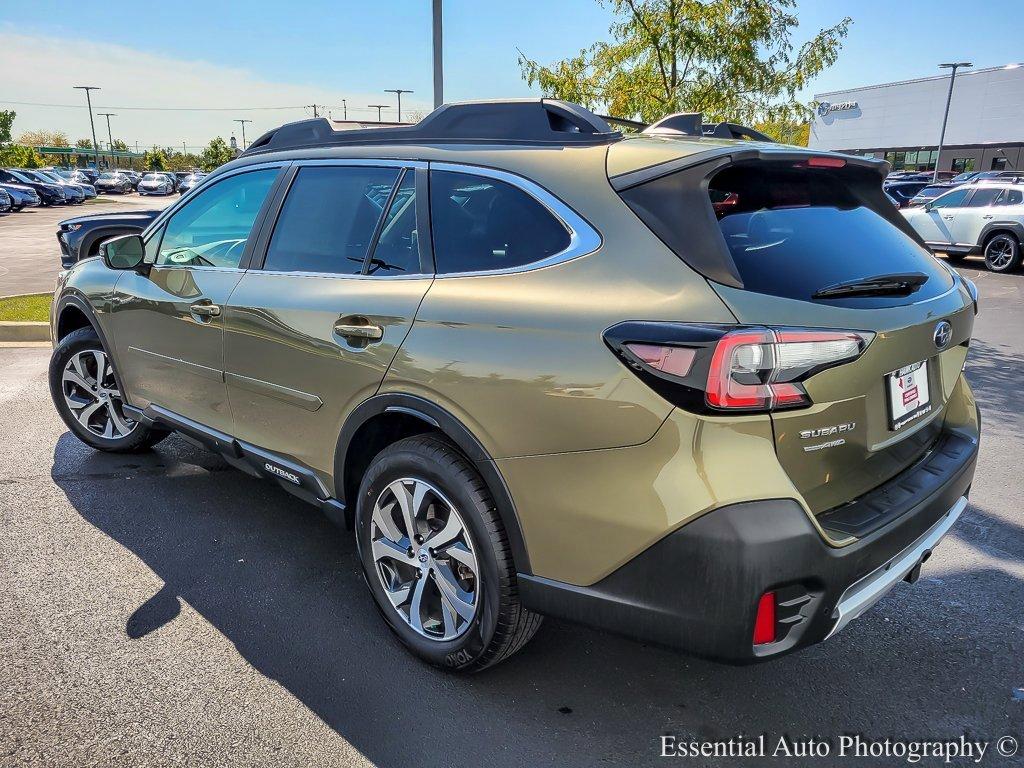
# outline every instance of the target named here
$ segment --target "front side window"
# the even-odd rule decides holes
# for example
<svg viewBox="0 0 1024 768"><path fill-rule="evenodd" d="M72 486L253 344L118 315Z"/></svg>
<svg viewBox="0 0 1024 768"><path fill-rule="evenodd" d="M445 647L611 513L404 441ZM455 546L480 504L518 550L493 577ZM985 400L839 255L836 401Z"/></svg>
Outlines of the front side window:
<svg viewBox="0 0 1024 768"><path fill-rule="evenodd" d="M958 207L962 206L970 190L966 189L957 189L937 197L931 204L931 208L937 208Z"/></svg>
<svg viewBox="0 0 1024 768"><path fill-rule="evenodd" d="M500 180L464 173L432 170L430 189L431 220L436 271L440 274L500 270L537 262L567 249L571 241L569 230L541 203L521 189Z"/></svg>
<svg viewBox="0 0 1024 768"><path fill-rule="evenodd" d="M278 169L274 168L237 174L208 187L173 214L167 223L157 253L155 263L161 265L233 268L238 266L252 227L263 203L278 173Z"/></svg>
<svg viewBox="0 0 1024 768"><path fill-rule="evenodd" d="M300 169L289 190L273 233L264 264L264 270L332 274L360 274L371 243L372 238L401 169L385 167L335 166L308 166Z"/></svg>

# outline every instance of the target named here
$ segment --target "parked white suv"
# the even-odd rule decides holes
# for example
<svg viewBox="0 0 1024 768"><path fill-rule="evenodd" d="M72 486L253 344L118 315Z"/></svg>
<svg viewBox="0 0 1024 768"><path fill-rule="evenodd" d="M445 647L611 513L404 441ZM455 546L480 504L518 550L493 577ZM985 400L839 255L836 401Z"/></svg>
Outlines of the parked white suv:
<svg viewBox="0 0 1024 768"><path fill-rule="evenodd" d="M986 267L993 272L1006 272L1016 269L1021 263L1022 254L1021 245L1024 240L1024 185L1009 183L984 183L967 185L955 188L922 206L900 210L911 225L933 250L946 253L951 260L956 261L973 254L984 254Z"/></svg>

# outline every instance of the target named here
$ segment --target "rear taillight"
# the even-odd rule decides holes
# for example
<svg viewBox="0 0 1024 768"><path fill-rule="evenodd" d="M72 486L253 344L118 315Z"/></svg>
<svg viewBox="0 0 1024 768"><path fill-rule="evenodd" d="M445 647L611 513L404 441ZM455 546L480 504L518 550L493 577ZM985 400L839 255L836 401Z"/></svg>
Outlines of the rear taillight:
<svg viewBox="0 0 1024 768"><path fill-rule="evenodd" d="M801 383L822 370L851 361L861 356L874 334L859 331L726 326L652 322L627 322L610 328L605 334L605 341L637 375L668 400L686 409L704 412L761 412L811 405L811 399Z"/></svg>
<svg viewBox="0 0 1024 768"><path fill-rule="evenodd" d="M866 344L865 336L861 333L841 331L781 330L764 329L749 331L734 331L723 336L716 347L709 367L706 391L707 404L718 409L763 410L808 405L811 401L799 381L825 368L853 360L861 354Z"/></svg>

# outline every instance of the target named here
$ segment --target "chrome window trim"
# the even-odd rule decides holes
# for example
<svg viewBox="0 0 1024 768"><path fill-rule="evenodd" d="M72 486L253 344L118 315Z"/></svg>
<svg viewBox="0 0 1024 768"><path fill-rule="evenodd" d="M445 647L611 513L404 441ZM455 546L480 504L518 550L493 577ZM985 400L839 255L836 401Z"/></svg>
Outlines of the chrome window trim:
<svg viewBox="0 0 1024 768"><path fill-rule="evenodd" d="M429 162L429 171L453 172L489 178L507 183L534 198L570 232L570 244L560 252L536 261L513 267L501 269L443 273L436 270L436 253L435 258L435 276L439 279L505 275L514 274L541 269L577 259L597 251L603 243L602 235L586 220L560 199L538 184L522 176L506 171L484 166L443 162Z"/></svg>
<svg viewBox="0 0 1024 768"><path fill-rule="evenodd" d="M309 166L346 166L416 168L427 168L429 164L425 161L403 159L397 158L320 158L316 159L293 160L293 165L298 167Z"/></svg>
<svg viewBox="0 0 1024 768"><path fill-rule="evenodd" d="M434 274L421 273L401 275L347 274L343 273L294 271L256 269L240 270L255 274L260 274L272 276L280 276L310 278L357 279L394 280L434 279Z"/></svg>

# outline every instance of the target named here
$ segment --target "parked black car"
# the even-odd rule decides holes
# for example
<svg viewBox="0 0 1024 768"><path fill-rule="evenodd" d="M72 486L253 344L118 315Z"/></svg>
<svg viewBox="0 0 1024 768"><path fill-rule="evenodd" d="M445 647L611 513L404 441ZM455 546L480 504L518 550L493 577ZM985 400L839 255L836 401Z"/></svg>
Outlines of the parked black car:
<svg viewBox="0 0 1024 768"><path fill-rule="evenodd" d="M0 169L0 182L11 183L28 186L36 191L40 198L42 205L51 205L64 204L68 202L66 188L58 184L38 181L16 169Z"/></svg>
<svg viewBox="0 0 1024 768"><path fill-rule="evenodd" d="M108 213L79 216L61 221L56 234L60 246L62 267L67 268L82 259L97 255L100 244L109 238L121 235L139 233L159 214L161 210L138 210L122 213Z"/></svg>
<svg viewBox="0 0 1024 768"><path fill-rule="evenodd" d="M35 189L23 184L0 183L0 188L7 192L12 199L12 210L16 212L21 210L25 207L36 207L42 204L39 196Z"/></svg>
<svg viewBox="0 0 1024 768"><path fill-rule="evenodd" d="M898 201L900 208L910 207L912 198L929 184L925 181L905 181L901 180L883 184L883 190Z"/></svg>
<svg viewBox="0 0 1024 768"><path fill-rule="evenodd" d="M21 168L16 170L24 175L35 181L42 183L51 183L63 188L67 202L71 204L79 204L84 202L85 198L85 191L81 186L72 184L64 180L37 169L25 169Z"/></svg>
<svg viewBox="0 0 1024 768"><path fill-rule="evenodd" d="M4 190L0 188L0 213L7 213L13 211L13 201L9 194Z"/></svg>
<svg viewBox="0 0 1024 768"><path fill-rule="evenodd" d="M108 171L101 174L98 178L96 184L97 191L103 193L109 193L126 194L132 192L134 188L131 178L123 172Z"/></svg>

